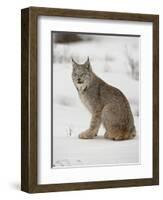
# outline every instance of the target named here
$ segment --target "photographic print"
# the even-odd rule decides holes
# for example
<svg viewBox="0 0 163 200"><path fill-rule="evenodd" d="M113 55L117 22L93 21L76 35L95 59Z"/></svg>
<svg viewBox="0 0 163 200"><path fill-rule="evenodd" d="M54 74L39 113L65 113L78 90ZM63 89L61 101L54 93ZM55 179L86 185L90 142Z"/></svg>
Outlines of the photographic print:
<svg viewBox="0 0 163 200"><path fill-rule="evenodd" d="M121 165L136 165L140 164L140 146L141 132L139 127L140 115L140 75L139 71L140 63L140 35L95 34L91 33L57 32L51 31L52 73L52 163L52 168L62 168L98 166Z"/></svg>

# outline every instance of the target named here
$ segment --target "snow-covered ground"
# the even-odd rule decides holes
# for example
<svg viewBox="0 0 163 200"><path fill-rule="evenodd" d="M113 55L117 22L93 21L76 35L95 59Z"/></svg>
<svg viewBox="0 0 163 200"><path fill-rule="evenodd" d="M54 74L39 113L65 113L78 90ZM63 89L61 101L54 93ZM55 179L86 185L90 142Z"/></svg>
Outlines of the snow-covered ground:
<svg viewBox="0 0 163 200"><path fill-rule="evenodd" d="M101 36L95 36L92 40L66 44L54 44L53 59L54 57L53 72L53 151L53 167L75 167L105 165L109 164L112 165L138 164L140 160L139 155L140 142L139 123L139 81L132 76L132 70L130 65L129 58L133 59L133 63L139 63L139 38L133 37ZM104 139L103 135L105 131L101 125L98 136L94 139L88 140L82 140L78 138L78 134L89 127L89 123L91 115L80 101L76 90L73 84L71 76L72 69L71 62L71 56L80 63L84 62L88 55L89 56L92 67L95 73L104 80L110 84L115 86L123 92L129 100L133 114L137 131L137 135L134 139L125 141L115 141Z"/></svg>

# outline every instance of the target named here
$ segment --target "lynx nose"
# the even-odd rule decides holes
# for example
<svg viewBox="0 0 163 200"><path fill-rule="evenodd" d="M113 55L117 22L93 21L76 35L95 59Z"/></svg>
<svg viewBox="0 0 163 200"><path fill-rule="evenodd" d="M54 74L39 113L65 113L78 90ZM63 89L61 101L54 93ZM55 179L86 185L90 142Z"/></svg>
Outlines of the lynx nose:
<svg viewBox="0 0 163 200"><path fill-rule="evenodd" d="M77 80L79 84L81 81L81 79L79 78Z"/></svg>

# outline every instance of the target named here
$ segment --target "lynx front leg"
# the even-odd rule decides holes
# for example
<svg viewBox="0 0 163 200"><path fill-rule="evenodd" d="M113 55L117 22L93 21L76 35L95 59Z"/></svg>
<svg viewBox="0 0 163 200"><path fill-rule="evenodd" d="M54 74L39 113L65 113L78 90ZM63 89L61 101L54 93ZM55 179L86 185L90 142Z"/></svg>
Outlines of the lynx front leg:
<svg viewBox="0 0 163 200"><path fill-rule="evenodd" d="M79 138L82 139L92 139L96 136L97 136L98 131L101 123L101 113L98 112L98 113L93 114L92 117L89 129L79 134Z"/></svg>

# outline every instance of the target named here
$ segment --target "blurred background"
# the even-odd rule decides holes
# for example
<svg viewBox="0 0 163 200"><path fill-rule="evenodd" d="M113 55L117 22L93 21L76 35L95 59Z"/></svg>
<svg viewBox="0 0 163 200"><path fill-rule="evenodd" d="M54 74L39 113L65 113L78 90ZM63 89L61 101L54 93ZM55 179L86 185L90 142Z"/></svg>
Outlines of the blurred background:
<svg viewBox="0 0 163 200"><path fill-rule="evenodd" d="M73 57L76 62L81 63L85 62L88 56L89 56L92 67L95 72L99 76L104 79L107 83L112 84L122 90L126 95L128 97L135 115L139 115L139 73L140 51L140 37L132 36L103 35L81 34L62 32L53 32L53 40L52 38L53 46L53 66L54 70L61 70L67 69L71 70L71 57ZM64 71L62 75L64 76ZM65 84L69 84L68 82Z"/></svg>

